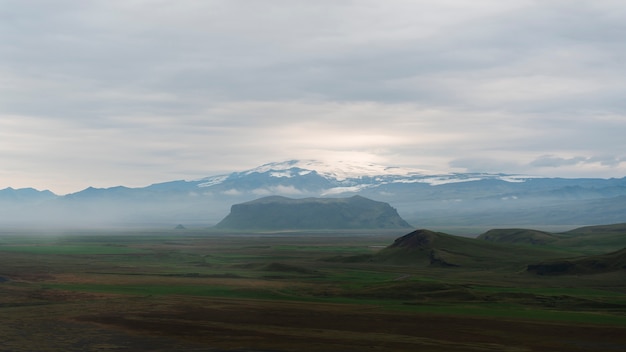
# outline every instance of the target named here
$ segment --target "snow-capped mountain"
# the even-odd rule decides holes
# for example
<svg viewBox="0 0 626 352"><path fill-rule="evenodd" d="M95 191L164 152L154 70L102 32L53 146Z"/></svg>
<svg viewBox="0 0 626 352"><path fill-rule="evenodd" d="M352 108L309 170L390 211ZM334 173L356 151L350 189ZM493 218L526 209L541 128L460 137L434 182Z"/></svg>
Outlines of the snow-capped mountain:
<svg viewBox="0 0 626 352"><path fill-rule="evenodd" d="M290 161L270 163L248 170L227 175L221 175L204 178L198 183L198 187L205 188L215 187L220 185L231 186L240 188L229 188L230 193L247 191L262 194L271 193L278 194L282 193L291 194L310 194L320 196L326 196L347 193L353 193L386 185L420 183L431 185L486 180L500 180L508 182L523 182L534 177L518 175L476 173L450 174L435 173L419 169L383 166L371 163L359 163L343 161L331 163L314 160L290 160Z"/></svg>
<svg viewBox="0 0 626 352"><path fill-rule="evenodd" d="M117 187L103 189L91 188L61 197L45 193L35 201L16 202L14 190L8 189L0 193L0 202L3 212L0 224L36 224L82 227L97 224L115 224L139 226L149 226L177 224L209 226L218 222L228 213L231 205L271 195L278 195L294 198L319 197L350 197L356 195L387 203L396 208L401 217L416 226L512 226L554 224L590 225L626 222L626 179L579 179L545 178L520 175L480 173L444 173L408 168L384 166L370 163L342 162L325 162L313 160L293 160L266 164L252 169L207 177L199 180L166 182L139 188ZM33 193L22 190L19 194Z"/></svg>
<svg viewBox="0 0 626 352"><path fill-rule="evenodd" d="M289 177L293 176L292 170L296 171L298 175L306 174L314 171L324 177L342 181L348 179L356 179L365 177L388 176L402 176L426 174L424 170L384 166L371 163L361 163L346 161L340 161L333 163L314 160L289 160L291 161L269 163L244 172L244 174L271 172L276 177ZM286 170L286 173L281 173Z"/></svg>

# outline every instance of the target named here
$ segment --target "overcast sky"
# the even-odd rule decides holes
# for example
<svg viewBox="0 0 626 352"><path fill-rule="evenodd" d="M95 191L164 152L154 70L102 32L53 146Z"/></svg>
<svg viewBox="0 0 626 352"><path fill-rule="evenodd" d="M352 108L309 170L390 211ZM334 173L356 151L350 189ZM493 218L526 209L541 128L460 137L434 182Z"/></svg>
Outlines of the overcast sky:
<svg viewBox="0 0 626 352"><path fill-rule="evenodd" d="M88 187L139 186L179 179L191 179L247 169L269 162L293 159L352 160L449 172L482 171L566 177L626 177L626 3L622 0L532 0L411 0L220 0L0 0L0 187L34 187L65 195Z"/></svg>

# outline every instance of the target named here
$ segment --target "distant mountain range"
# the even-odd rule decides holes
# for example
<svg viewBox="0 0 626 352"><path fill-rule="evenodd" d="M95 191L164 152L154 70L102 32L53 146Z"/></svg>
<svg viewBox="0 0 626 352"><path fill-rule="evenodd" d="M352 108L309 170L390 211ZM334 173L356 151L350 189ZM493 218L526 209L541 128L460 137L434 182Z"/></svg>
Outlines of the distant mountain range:
<svg viewBox="0 0 626 352"><path fill-rule="evenodd" d="M414 226L541 225L589 225L626 222L626 179L549 178L504 174L474 173L431 173L420 170L349 162L327 163L311 160L292 160L284 162L266 164L250 170L208 177L192 181L178 180L139 188L117 187L101 189L91 187L76 193L58 196L48 191L8 188L0 191L0 225L28 226L32 225L72 227L117 225L152 226L179 224L198 226L210 226L217 223L228 214L231 205L273 195L295 198L318 197L348 197L357 195L388 203L406 220Z"/></svg>

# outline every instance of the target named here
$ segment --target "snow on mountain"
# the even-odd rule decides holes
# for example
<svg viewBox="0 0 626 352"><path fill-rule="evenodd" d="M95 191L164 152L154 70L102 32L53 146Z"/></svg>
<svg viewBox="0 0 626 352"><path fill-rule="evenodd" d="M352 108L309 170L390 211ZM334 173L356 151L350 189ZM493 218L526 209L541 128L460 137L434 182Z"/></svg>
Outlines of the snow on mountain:
<svg viewBox="0 0 626 352"><path fill-rule="evenodd" d="M202 187L209 187L248 177L263 175L267 178L278 180L293 179L304 176L310 176L314 173L327 180L334 186L325 190L322 194L327 195L351 192L357 192L364 189L386 184L399 183L423 183L435 186L450 183L467 182L488 179L495 179L510 182L523 182L529 178L531 178L527 176L498 174L480 174L476 173L468 174L454 174L437 173L415 168L391 167L370 163L361 163L349 161L329 162L314 160L288 160L290 161L268 163L252 169L227 175L221 175L203 178L197 186Z"/></svg>
<svg viewBox="0 0 626 352"><path fill-rule="evenodd" d="M394 175L395 176L403 176L424 174L424 170L394 167L390 167L369 163L360 163L345 161L341 161L334 163L325 162L316 160L292 160L284 162L268 163L245 172L245 174L271 172L277 174L279 178L283 175L280 171L286 172L293 169L300 169L306 171L300 171L300 176L304 173L314 171L320 175L327 178L331 178L338 181L343 181L347 179L356 178Z"/></svg>
<svg viewBox="0 0 626 352"><path fill-rule="evenodd" d="M198 184L198 187L208 187L220 184L224 182L229 176L230 175L217 175L219 176L214 176L205 178L200 181L202 182Z"/></svg>
<svg viewBox="0 0 626 352"><path fill-rule="evenodd" d="M357 195L385 202L396 208L402 217L414 224L440 226L459 226L483 224L505 226L531 224L596 224L626 222L626 177L619 179L578 179L546 178L495 173L445 173L348 161L338 162L325 162L313 160L293 160L263 165L253 169L212 176L192 181L177 180L139 188L115 187L104 189L88 188L77 193L61 196L29 189L21 190L8 189L0 190L0 209L4 214L0 223L30 226L34 224L61 226L80 226L94 224L165 224L197 224L216 223L227 214L231 205L252 200L262 196L277 195L300 198L315 197L342 197Z"/></svg>

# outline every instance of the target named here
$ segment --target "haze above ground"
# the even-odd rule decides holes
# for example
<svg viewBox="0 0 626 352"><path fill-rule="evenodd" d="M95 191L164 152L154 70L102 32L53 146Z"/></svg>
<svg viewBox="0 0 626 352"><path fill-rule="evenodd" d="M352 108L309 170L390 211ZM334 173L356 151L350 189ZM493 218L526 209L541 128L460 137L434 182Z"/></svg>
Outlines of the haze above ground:
<svg viewBox="0 0 626 352"><path fill-rule="evenodd" d="M626 173L626 106L625 25L626 5L623 1L411 1L186 1L0 1L0 134L0 187L48 189L58 194L72 193L88 187L139 186L179 179L194 179L248 169L270 162L294 159L365 162L443 172L492 172L557 177L624 177Z"/></svg>

